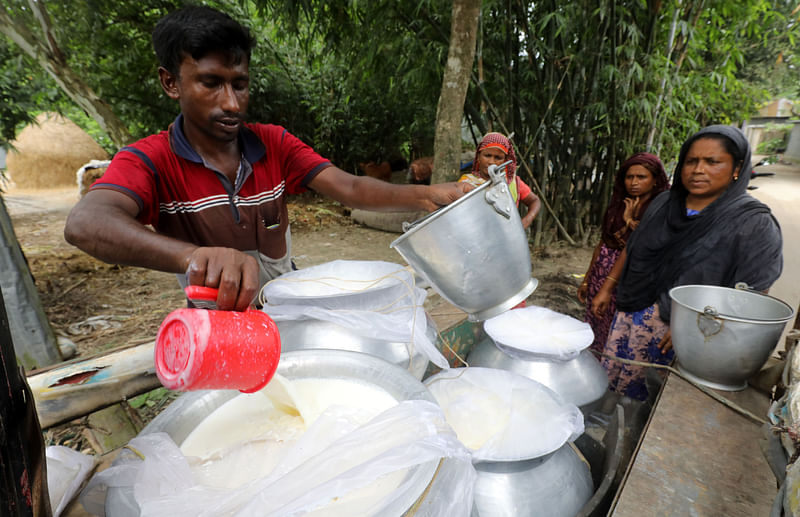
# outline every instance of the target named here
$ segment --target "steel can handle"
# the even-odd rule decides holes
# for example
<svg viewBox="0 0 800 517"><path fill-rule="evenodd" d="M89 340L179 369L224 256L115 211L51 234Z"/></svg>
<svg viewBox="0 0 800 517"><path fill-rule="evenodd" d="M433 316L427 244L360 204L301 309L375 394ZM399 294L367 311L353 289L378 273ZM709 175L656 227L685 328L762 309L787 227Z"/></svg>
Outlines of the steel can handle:
<svg viewBox="0 0 800 517"><path fill-rule="evenodd" d="M198 308L213 310L217 309L216 301L218 296L219 290L215 288L203 286L189 285L184 288L184 291L192 306Z"/></svg>

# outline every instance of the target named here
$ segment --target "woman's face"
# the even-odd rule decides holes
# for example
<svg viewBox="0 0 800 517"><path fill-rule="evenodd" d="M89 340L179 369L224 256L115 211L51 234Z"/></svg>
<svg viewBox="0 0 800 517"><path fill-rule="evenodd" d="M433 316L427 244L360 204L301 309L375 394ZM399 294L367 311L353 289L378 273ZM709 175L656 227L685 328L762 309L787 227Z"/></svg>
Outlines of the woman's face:
<svg viewBox="0 0 800 517"><path fill-rule="evenodd" d="M698 202L706 206L715 200L724 192L739 173L739 166L734 171L734 157L727 152L722 142L716 139L706 138L701 138L692 143L686 156L681 172L681 179L684 186L689 192L687 200Z"/></svg>
<svg viewBox="0 0 800 517"><path fill-rule="evenodd" d="M481 150L478 154L478 158L479 172L482 177L488 178L488 168L490 164L499 165L507 161L506 157L507 155L501 149L494 147L488 147Z"/></svg>
<svg viewBox="0 0 800 517"><path fill-rule="evenodd" d="M633 197L638 197L647 196L652 192L655 182L653 175L646 167L636 164L628 168L625 175L625 186L628 196Z"/></svg>

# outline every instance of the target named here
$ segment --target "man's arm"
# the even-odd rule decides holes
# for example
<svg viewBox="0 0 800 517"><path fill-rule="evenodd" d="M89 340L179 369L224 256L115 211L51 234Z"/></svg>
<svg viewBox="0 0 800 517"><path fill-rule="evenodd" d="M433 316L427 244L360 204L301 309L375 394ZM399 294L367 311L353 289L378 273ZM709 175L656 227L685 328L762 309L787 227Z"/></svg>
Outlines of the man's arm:
<svg viewBox="0 0 800 517"><path fill-rule="evenodd" d="M310 188L347 206L353 208L382 211L424 210L433 211L454 201L474 188L466 183L447 183L431 185L401 185L393 184L365 176L356 176L331 165L319 173L307 184Z"/></svg>
<svg viewBox="0 0 800 517"><path fill-rule="evenodd" d="M177 274L186 273L188 282L193 285L203 285L220 289L217 303L220 309L245 309L255 297L258 289L258 266L254 258L242 252L228 248L210 247L201 247L153 232L136 220L139 208L135 201L126 195L109 189L97 189L87 193L71 211L67 219L64 234L66 241L87 253L105 262L143 267Z"/></svg>

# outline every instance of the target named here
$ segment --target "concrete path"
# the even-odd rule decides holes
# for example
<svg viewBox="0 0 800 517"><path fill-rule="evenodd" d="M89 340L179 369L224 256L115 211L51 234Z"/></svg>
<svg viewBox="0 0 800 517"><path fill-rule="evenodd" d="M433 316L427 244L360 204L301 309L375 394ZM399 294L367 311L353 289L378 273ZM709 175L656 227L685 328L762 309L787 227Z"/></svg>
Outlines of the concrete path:
<svg viewBox="0 0 800 517"><path fill-rule="evenodd" d="M750 185L759 187L749 192L755 197L768 205L781 225L784 245L784 268L781 276L769 291L771 295L784 301L796 310L800 304L800 165L775 164L756 167L756 172L774 172L774 176L759 177L751 179ZM779 347L783 347L785 334L792 328L793 322L789 323L779 343Z"/></svg>
<svg viewBox="0 0 800 517"><path fill-rule="evenodd" d="M71 209L78 200L78 192L77 187L63 187L59 188L35 190L27 190L11 188L7 188L2 194L9 213L13 216L52 211L67 211Z"/></svg>

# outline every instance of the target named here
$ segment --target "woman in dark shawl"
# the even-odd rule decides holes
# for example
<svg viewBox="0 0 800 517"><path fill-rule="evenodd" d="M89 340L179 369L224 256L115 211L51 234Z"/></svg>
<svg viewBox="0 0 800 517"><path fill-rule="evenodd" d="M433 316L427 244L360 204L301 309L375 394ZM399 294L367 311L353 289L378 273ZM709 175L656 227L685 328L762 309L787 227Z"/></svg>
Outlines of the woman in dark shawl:
<svg viewBox="0 0 800 517"><path fill-rule="evenodd" d="M663 164L657 156L642 152L633 155L622 163L616 175L612 197L603 219L601 238L595 249L583 281L578 289L578 298L586 307L584 320L592 327L594 338L591 348L599 352L603 351L615 309L615 299L613 293L607 311L598 317L592 311L592 302L625 245L630 234L638 225L650 202L660 193L670 187Z"/></svg>
<svg viewBox="0 0 800 517"><path fill-rule="evenodd" d="M742 281L755 290L766 291L780 275L782 268L782 239L779 226L768 207L747 194L747 187L751 172L751 156L750 147L743 133L732 126L715 125L703 129L692 136L682 146L671 190L660 195L653 201L594 301L593 308L598 315L606 311L614 286L612 279L619 278L616 301L617 309L604 352L608 356L665 364L670 362L673 355L669 330L670 306L669 291L673 286L695 284L731 287ZM608 371L611 389L629 397L644 400L648 395L644 380L644 370L604 358L603 363Z"/></svg>

